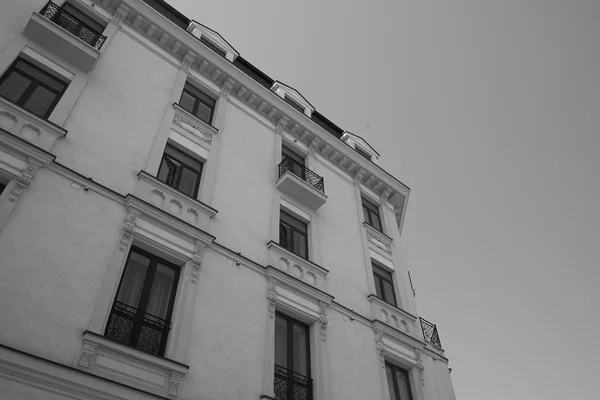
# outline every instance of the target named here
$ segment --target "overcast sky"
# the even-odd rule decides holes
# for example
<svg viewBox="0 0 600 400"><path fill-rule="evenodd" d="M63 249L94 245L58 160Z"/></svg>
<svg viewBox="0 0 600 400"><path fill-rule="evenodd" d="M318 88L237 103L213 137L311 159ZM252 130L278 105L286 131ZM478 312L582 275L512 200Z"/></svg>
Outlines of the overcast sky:
<svg viewBox="0 0 600 400"><path fill-rule="evenodd" d="M218 0L169 0L178 10L221 33L245 58L272 77L297 88L318 110L341 127L363 137L381 153L380 165L412 188L402 237L415 286L420 315L437 324L450 363L457 400L598 399L600 321L599 269L600 229L600 78L600 1L502 0L409 1L403 0Z"/></svg>

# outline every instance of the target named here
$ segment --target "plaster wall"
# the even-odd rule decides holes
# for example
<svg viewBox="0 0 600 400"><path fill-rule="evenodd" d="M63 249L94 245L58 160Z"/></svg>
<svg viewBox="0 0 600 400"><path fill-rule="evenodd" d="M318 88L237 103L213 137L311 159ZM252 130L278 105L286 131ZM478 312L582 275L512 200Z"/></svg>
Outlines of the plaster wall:
<svg viewBox="0 0 600 400"><path fill-rule="evenodd" d="M103 280L109 260L119 238L119 232L124 216L124 210L122 206L92 191L86 192L71 187L71 182L49 170L40 169L20 200L0 234L0 303L2 307L0 322L0 343L20 349L52 360L70 365L81 346L81 334L90 320L100 286Z"/></svg>
<svg viewBox="0 0 600 400"><path fill-rule="evenodd" d="M0 51L10 43L14 39L19 36L20 36L30 17L33 12L39 12L48 1L43 0L21 0L17 1L3 1L1 6L2 8L2 12L0 12Z"/></svg>

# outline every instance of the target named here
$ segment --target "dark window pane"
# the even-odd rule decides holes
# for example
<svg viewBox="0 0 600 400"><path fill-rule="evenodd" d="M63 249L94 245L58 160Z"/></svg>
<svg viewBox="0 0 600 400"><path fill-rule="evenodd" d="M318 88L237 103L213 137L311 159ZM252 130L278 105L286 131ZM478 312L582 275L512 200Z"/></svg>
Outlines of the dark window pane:
<svg viewBox="0 0 600 400"><path fill-rule="evenodd" d="M290 227L282 223L280 223L280 245L288 250L292 250L291 229Z"/></svg>
<svg viewBox="0 0 600 400"><path fill-rule="evenodd" d="M288 368L287 355L287 350L288 346L287 339L287 320L281 314L276 314L275 323L275 364L279 365L285 368Z"/></svg>
<svg viewBox="0 0 600 400"><path fill-rule="evenodd" d="M38 86L24 103L23 108L41 117L43 117L47 112L56 98L56 94L41 86Z"/></svg>
<svg viewBox="0 0 600 400"><path fill-rule="evenodd" d="M303 157L292 150L285 146L282 146L282 154L283 158L290 158L299 163L299 164L303 166L305 165L305 161L304 157Z"/></svg>
<svg viewBox="0 0 600 400"><path fill-rule="evenodd" d="M377 215L373 215L371 221L370 225L377 230L381 232L382 230L381 223L379 218Z"/></svg>
<svg viewBox="0 0 600 400"><path fill-rule="evenodd" d="M398 387L398 389L400 400L412 400L412 394L411 394L409 381L406 372L398 369L396 371L396 380Z"/></svg>
<svg viewBox="0 0 600 400"><path fill-rule="evenodd" d="M226 57L226 52L221 49L211 42L202 36L201 35L200 41L212 50L218 54L223 57Z"/></svg>
<svg viewBox="0 0 600 400"><path fill-rule="evenodd" d="M293 365L291 369L295 372L299 373L306 376L308 375L308 367L307 363L308 359L307 336L307 331L305 327L294 323L293 326L293 341L294 345L292 349L293 355Z"/></svg>
<svg viewBox="0 0 600 400"><path fill-rule="evenodd" d="M117 298L117 301L124 303L134 308L138 308L141 294L145 281L148 269L150 263L150 259L132 250L125 269Z"/></svg>
<svg viewBox="0 0 600 400"><path fill-rule="evenodd" d="M363 205L362 209L363 209L364 220L367 224L371 225L371 222L369 209L366 208L363 203Z"/></svg>
<svg viewBox="0 0 600 400"><path fill-rule="evenodd" d="M183 167L181 174L179 185L179 191L192 197L195 195L195 191L197 187L198 177L197 173Z"/></svg>
<svg viewBox="0 0 600 400"><path fill-rule="evenodd" d="M290 105L294 108L301 113L304 113L304 107L299 104L295 101L287 96L284 95L284 100Z"/></svg>
<svg viewBox="0 0 600 400"><path fill-rule="evenodd" d="M383 298L383 292L381 282L381 278L375 272L374 274L374 278L376 293L377 297L384 299Z"/></svg>
<svg viewBox="0 0 600 400"><path fill-rule="evenodd" d="M5 98L12 102L16 103L31 83L31 80L15 71L13 71L0 85L0 96Z"/></svg>
<svg viewBox="0 0 600 400"><path fill-rule="evenodd" d="M307 229L307 225L301 221L284 212L281 212L281 220L283 221L297 230L302 233L306 233Z"/></svg>
<svg viewBox="0 0 600 400"><path fill-rule="evenodd" d="M396 302L394 290L393 285L392 283L384 280L382 280L383 299L390 304L396 306Z"/></svg>
<svg viewBox="0 0 600 400"><path fill-rule="evenodd" d="M388 385L389 395L390 400L399 400L396 395L395 386L395 382L393 370L389 364L386 364L386 376Z"/></svg>
<svg viewBox="0 0 600 400"><path fill-rule="evenodd" d="M99 33L103 32L105 26L101 24L94 19L90 17L71 4L69 3L64 3L60 8L66 11L80 21L87 25L96 32L93 33Z"/></svg>
<svg viewBox="0 0 600 400"><path fill-rule="evenodd" d="M297 232L295 232L294 237L293 248L293 252L298 255L304 258L308 257L307 256L306 241L306 236L301 234Z"/></svg>
<svg viewBox="0 0 600 400"><path fill-rule="evenodd" d="M195 98L193 97L189 94L183 91L180 101L179 105L188 112L193 113L195 101Z"/></svg>
<svg viewBox="0 0 600 400"><path fill-rule="evenodd" d="M359 148L360 147L354 147L355 151L363 157L370 161L371 161L371 155L365 151Z"/></svg>
<svg viewBox="0 0 600 400"><path fill-rule="evenodd" d="M163 157L159 170L157 177L158 180L165 183L170 184L172 180L172 170L171 166L173 165L167 157Z"/></svg>
<svg viewBox="0 0 600 400"><path fill-rule="evenodd" d="M2 183L0 183L0 195L1 195L6 187L6 185Z"/></svg>
<svg viewBox="0 0 600 400"><path fill-rule="evenodd" d="M174 288L175 274L175 270L159 263L157 266L149 296L148 303L146 310L147 313L158 317L162 319L166 319L169 305L170 305L171 293Z"/></svg>
<svg viewBox="0 0 600 400"><path fill-rule="evenodd" d="M210 123L212 109L200 102L199 101L196 114L195 114L198 118L207 123Z"/></svg>

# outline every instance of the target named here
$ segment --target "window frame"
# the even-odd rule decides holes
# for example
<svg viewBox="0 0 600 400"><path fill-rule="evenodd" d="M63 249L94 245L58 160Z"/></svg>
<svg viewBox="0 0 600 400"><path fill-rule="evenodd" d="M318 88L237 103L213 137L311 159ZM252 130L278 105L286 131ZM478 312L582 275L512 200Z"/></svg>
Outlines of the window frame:
<svg viewBox="0 0 600 400"><path fill-rule="evenodd" d="M64 94L71 82L68 82L62 77L57 74L53 74L42 67L20 55L19 55L0 77L0 86L9 79L10 75L14 72L25 77L31 81L28 85L24 92L20 95L18 100L14 102L5 97L0 94L1 97L37 116L45 120L47 120ZM27 101L31 99L32 95L38 87L42 87L56 95L53 101L48 107L43 115L39 115L34 112L29 110L24 106ZM47 84L32 76L28 73L18 68L17 65L19 62L23 62L44 75L49 77L59 83L64 84L62 90L58 91Z"/></svg>
<svg viewBox="0 0 600 400"><path fill-rule="evenodd" d="M169 142L167 142L164 149L156 176L157 179L182 194L195 199L197 198L202 178L202 173L204 169L204 162L188 154L181 150L176 146ZM181 178L184 168L197 174L198 178L192 194L185 193L179 189L179 185L181 182ZM168 174L166 181L162 181L159 177L164 160L165 162L165 157L171 158L180 164L180 168L176 168L170 181L170 183L168 178L172 174ZM197 169L181 159L177 158L177 153L181 153L185 157L189 157L196 160L200 164L200 168ZM175 154L175 155L167 153L167 148Z"/></svg>
<svg viewBox="0 0 600 400"><path fill-rule="evenodd" d="M357 153L366 159L370 161L372 161L372 155L358 146L355 146L354 149Z"/></svg>
<svg viewBox="0 0 600 400"><path fill-rule="evenodd" d="M302 258L308 260L309 256L308 237L308 223L303 221L280 208L279 227L279 245L283 248ZM294 251L294 233L297 232L304 235L304 244L306 251L306 255L304 256ZM289 228L291 233L290 238L290 242L289 247L282 244L281 225L284 224ZM284 215L290 219L303 225L305 229L305 232L302 232L297 228L291 224L284 221L282 217Z"/></svg>
<svg viewBox="0 0 600 400"><path fill-rule="evenodd" d="M203 90L202 90L188 80L186 81L182 90L178 105L198 119L202 121L207 124L212 126L212 124L217 103L217 100L215 99ZM210 114L207 122L197 115L199 103L201 103L210 109ZM191 111L182 105L182 99L184 94L186 94L194 99L194 104ZM207 98L212 100L212 105L207 102L202 96L193 92L195 91L200 92L203 96Z"/></svg>
<svg viewBox="0 0 600 400"><path fill-rule="evenodd" d="M379 210L379 206L372 202L368 200L363 196L361 196L361 205L363 212L364 222L374 229L384 234L381 216ZM373 224L374 216L379 224L379 228L375 227Z"/></svg>
<svg viewBox="0 0 600 400"><path fill-rule="evenodd" d="M393 272L387 270L372 262L372 266L373 276L375 287L376 296L383 301L395 307L398 307L397 298L394 282L393 276ZM393 297L393 302L386 298L386 293L383 287L383 281L389 283L392 289Z"/></svg>
<svg viewBox="0 0 600 400"><path fill-rule="evenodd" d="M389 367L391 371L393 378L392 385L394 389L394 393L389 393L390 397L390 400L412 400L415 398L412 387L409 372L406 370L396 365L387 361L385 362L386 376L387 381L387 368ZM405 376L405 378L408 385L409 393L409 399L402 399L400 396L398 384L396 375L399 373ZM388 392L390 384L388 381Z"/></svg>
<svg viewBox="0 0 600 400"><path fill-rule="evenodd" d="M180 281L181 267L155 254L135 245L131 245L128 253L114 297L104 333L104 337L111 339L107 336L110 325L110 316L119 296L123 282L131 257L134 252L143 256L150 260L138 302L137 307L129 306L143 313L163 320L169 322L169 329L160 352L157 356L164 357L172 326L172 320L176 297ZM152 286L154 282L154 277L159 263L174 270L175 274L173 280L172 289L168 301L167 312L164 319L146 312ZM132 329L132 336L137 333L135 338L129 338L133 343L124 345L143 351L137 347L137 341L139 340L140 320L136 320ZM143 309L140 304L144 305Z"/></svg>

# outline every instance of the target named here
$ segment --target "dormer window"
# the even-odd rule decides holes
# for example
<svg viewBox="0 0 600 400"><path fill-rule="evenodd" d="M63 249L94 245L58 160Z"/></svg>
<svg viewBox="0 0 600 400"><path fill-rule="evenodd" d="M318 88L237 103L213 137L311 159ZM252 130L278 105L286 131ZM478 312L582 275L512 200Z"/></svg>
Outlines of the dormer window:
<svg viewBox="0 0 600 400"><path fill-rule="evenodd" d="M284 100L294 108L300 112L303 113L305 112L305 108L286 95L284 95Z"/></svg>
<svg viewBox="0 0 600 400"><path fill-rule="evenodd" d="M372 159L371 155L357 146L354 147L355 151L363 157L368 160L371 161Z"/></svg>
<svg viewBox="0 0 600 400"><path fill-rule="evenodd" d="M223 50L218 47L213 43L207 39L203 36L200 38L200 42L202 43L208 47L216 53L225 58L227 53Z"/></svg>
<svg viewBox="0 0 600 400"><path fill-rule="evenodd" d="M271 86L271 90L280 97L287 103L296 110L310 118L315 109L299 92L292 88L278 81L274 81L276 82Z"/></svg>

